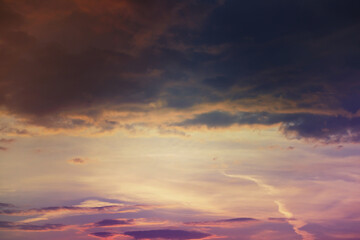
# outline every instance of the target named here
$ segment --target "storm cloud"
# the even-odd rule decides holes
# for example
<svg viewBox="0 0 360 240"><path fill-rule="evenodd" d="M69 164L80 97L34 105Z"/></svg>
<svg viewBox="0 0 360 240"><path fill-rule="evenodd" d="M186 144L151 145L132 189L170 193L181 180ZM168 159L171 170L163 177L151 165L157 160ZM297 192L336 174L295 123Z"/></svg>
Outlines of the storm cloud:
<svg viewBox="0 0 360 240"><path fill-rule="evenodd" d="M178 126L199 126L204 125L210 128L221 127L227 127L235 124L240 125L259 125L270 126L276 124L280 124L280 128L284 133L290 137L313 139L319 139L326 143L351 142L360 142L360 117L349 118L341 116L333 116L316 114L300 113L286 114L262 112L239 112L235 114L227 112L214 111L214 112L205 113L196 115L195 117L176 124Z"/></svg>
<svg viewBox="0 0 360 240"><path fill-rule="evenodd" d="M127 125L105 117L107 112L132 114L137 113L147 114L155 109L170 110L191 113L194 108L204 106L219 110L184 121L182 125L204 124L210 127L226 127L234 123L268 125L281 123L284 133L294 132L299 138L311 138L329 141L358 141L358 123L360 103L359 64L360 18L358 12L360 5L357 0L341 1L330 0L292 2L258 0L250 2L226 1L171 1L157 0L150 3L143 1L109 1L99 2L71 0L62 1L56 0L44 4L5 0L0 3L1 60L5 63L0 67L0 107L10 116L20 119L23 123L54 129L73 129L94 127L106 132ZM224 113L231 107L255 113L243 113L240 121L238 115ZM258 120L259 112L268 113L267 120ZM158 127L166 123L157 121Z"/></svg>
<svg viewBox="0 0 360 240"><path fill-rule="evenodd" d="M148 103L154 100L165 83L163 73L168 80L172 70L165 69L167 64L180 67L187 63L182 57L166 50L158 51L162 48L157 41L172 27L193 28L196 21L209 11L214 4L188 1L181 3L170 3L161 0L148 3L141 1L110 1L93 5L86 1L53 1L43 5L18 2L2 1L1 34L3 59L6 64L0 70L2 84L0 103L11 113L27 116L32 123L57 127L48 119L61 113L75 112L90 115L100 107L110 108L127 103ZM42 19L42 12L53 12L49 19ZM39 31L26 30L24 25L36 27ZM194 12L193 7L202 12Z"/></svg>

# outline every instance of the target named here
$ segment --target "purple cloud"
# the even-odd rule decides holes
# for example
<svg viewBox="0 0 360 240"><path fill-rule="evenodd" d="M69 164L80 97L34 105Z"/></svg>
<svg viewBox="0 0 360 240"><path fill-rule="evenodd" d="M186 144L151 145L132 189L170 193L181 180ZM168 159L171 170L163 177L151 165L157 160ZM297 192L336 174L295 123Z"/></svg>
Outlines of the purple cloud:
<svg viewBox="0 0 360 240"><path fill-rule="evenodd" d="M61 214L62 213L85 213L83 214L90 213L96 213L113 212L117 212L137 209L141 207L137 206L123 206L116 204L112 205L97 207L91 207L65 206L57 207L59 206L54 207L38 208L23 210L4 209L0 209L0 215L24 216L28 216L42 214L53 213L51 214L57 213Z"/></svg>
<svg viewBox="0 0 360 240"><path fill-rule="evenodd" d="M22 223L17 223L6 221L0 221L0 229L14 230L33 231L52 231L63 230L66 226L67 225L59 224L49 224L37 225Z"/></svg>
<svg viewBox="0 0 360 240"><path fill-rule="evenodd" d="M105 219L103 220L98 222L93 225L100 227L107 226L124 225L128 225L133 224L134 220L132 219Z"/></svg>
<svg viewBox="0 0 360 240"><path fill-rule="evenodd" d="M331 220L327 222L322 224L316 223L310 223L302 227L301 230L307 231L315 236L319 240L334 240L343 239L354 240L358 240L360 235L360 231L359 227L360 225L360 221L356 219L339 220L331 221Z"/></svg>
<svg viewBox="0 0 360 240"><path fill-rule="evenodd" d="M227 219L215 221L218 222L245 222L254 221L258 221L257 219L251 218L234 218L230 219Z"/></svg>
<svg viewBox="0 0 360 240"><path fill-rule="evenodd" d="M138 231L134 231L126 232L123 234L130 236L131 236L136 239L154 239L158 238L167 239L180 239L178 240L185 239L201 239L210 236L210 234L201 232L193 231L178 230L162 229L163 230L158 230Z"/></svg>
<svg viewBox="0 0 360 240"><path fill-rule="evenodd" d="M212 225L219 225L229 223L229 224L234 223L246 223L260 221L254 218L249 218L245 217L243 218L238 218L224 219L212 221L208 221L192 222L187 222L184 224L189 225L207 225L205 226Z"/></svg>
<svg viewBox="0 0 360 240"><path fill-rule="evenodd" d="M16 207L12 204L6 203L0 203L0 208L11 208Z"/></svg>
<svg viewBox="0 0 360 240"><path fill-rule="evenodd" d="M89 234L96 237L105 238L110 237L115 235L114 233L108 232L93 232L95 233L91 233Z"/></svg>

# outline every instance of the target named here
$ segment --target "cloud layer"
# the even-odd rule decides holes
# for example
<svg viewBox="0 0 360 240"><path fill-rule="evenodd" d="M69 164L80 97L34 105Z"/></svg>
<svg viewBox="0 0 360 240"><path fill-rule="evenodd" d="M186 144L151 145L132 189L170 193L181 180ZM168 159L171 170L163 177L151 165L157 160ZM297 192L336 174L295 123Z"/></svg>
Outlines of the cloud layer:
<svg viewBox="0 0 360 240"><path fill-rule="evenodd" d="M267 125L281 122L284 133L295 132L298 137L319 139L329 142L349 141L359 142L359 127L360 89L359 80L359 33L360 19L357 13L359 1L311 1L291 2L275 1L270 5L267 1L259 0L252 2L218 1L190 1L172 2L157 0L150 3L143 1L104 1L78 0L54 1L44 4L5 0L1 2L1 42L2 60L5 64L0 68L0 107L7 115L12 116L24 123L54 129L85 129L94 127L102 132L127 127L129 121L133 123L140 120L133 117L139 114L157 116L155 121L142 117L141 124L159 127L167 126L168 132L175 131L172 126L180 121L169 122L172 115L158 116L159 111L175 112L184 115L180 125L201 124L226 127L234 123ZM240 120L239 113L225 114L230 108L243 112ZM267 119L259 120L258 116L265 113Z"/></svg>
<svg viewBox="0 0 360 240"><path fill-rule="evenodd" d="M349 118L341 116L333 116L316 114L298 113L291 113L287 114L279 113L257 112L239 112L235 114L227 112L214 111L214 112L205 113L196 115L195 117L176 124L179 126L189 126L204 125L210 128L219 127L227 127L235 124L240 125L263 125L268 126L277 124L281 124L280 128L286 135L301 138L305 138L320 139L327 143L344 142L358 142L360 139L360 118L358 117Z"/></svg>

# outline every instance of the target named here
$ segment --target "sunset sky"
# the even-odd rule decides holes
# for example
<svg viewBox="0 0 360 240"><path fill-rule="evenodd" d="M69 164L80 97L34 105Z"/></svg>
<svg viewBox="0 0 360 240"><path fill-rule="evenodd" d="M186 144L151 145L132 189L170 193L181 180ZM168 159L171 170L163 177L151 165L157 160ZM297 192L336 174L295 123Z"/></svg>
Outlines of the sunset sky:
<svg viewBox="0 0 360 240"><path fill-rule="evenodd" d="M170 240L360 240L360 0L52 0L0 0L0 239L5 240Z"/></svg>

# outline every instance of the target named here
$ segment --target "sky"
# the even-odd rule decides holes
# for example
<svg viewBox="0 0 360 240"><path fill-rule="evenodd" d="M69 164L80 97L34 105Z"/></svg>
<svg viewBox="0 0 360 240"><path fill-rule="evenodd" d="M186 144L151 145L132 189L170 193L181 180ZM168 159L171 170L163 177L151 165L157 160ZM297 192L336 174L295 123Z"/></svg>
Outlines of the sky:
<svg viewBox="0 0 360 240"><path fill-rule="evenodd" d="M352 240L360 238L360 0L251 0L25 0L0 0L0 238L4 240L130 240L134 239L177 240Z"/></svg>

